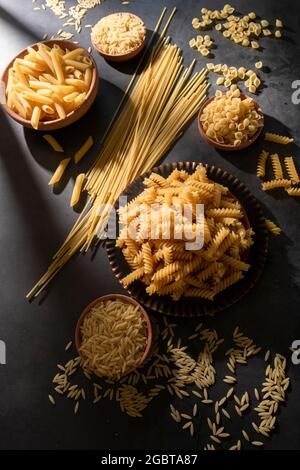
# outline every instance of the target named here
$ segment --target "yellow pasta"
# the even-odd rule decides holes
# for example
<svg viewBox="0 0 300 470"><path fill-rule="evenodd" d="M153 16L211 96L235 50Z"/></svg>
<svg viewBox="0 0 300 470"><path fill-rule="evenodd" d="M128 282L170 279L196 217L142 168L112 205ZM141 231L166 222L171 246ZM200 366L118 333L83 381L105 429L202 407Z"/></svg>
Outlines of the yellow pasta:
<svg viewBox="0 0 300 470"><path fill-rule="evenodd" d="M64 149L62 147L52 135L48 134L44 134L43 137L51 146L56 152L64 152Z"/></svg>
<svg viewBox="0 0 300 470"><path fill-rule="evenodd" d="M92 136L89 136L80 149L75 153L74 158L76 164L83 158L93 145L93 140Z"/></svg>
<svg viewBox="0 0 300 470"><path fill-rule="evenodd" d="M258 158L257 166L257 170L256 172L258 177L262 178L265 177L266 169L266 162L268 158L269 154L269 152L268 152L264 150L263 149Z"/></svg>
<svg viewBox="0 0 300 470"><path fill-rule="evenodd" d="M272 233L274 235L280 235L281 231L280 227L277 226L274 222L269 219L265 219L265 224L270 233Z"/></svg>
<svg viewBox="0 0 300 470"><path fill-rule="evenodd" d="M70 203L70 207L74 207L79 201L82 190L83 185L85 178L85 174L83 173L77 176L72 194Z"/></svg>
<svg viewBox="0 0 300 470"><path fill-rule="evenodd" d="M300 196L300 188L289 188L285 190L287 191L285 192L287 192L289 196L293 196L298 197Z"/></svg>
<svg viewBox="0 0 300 470"><path fill-rule="evenodd" d="M283 179L283 171L282 167L278 154L273 154L270 156L274 174L274 176L276 180L280 180Z"/></svg>
<svg viewBox="0 0 300 470"><path fill-rule="evenodd" d="M58 166L48 184L49 185L53 185L59 183L68 165L71 160L71 158L66 158L61 161Z"/></svg>
<svg viewBox="0 0 300 470"><path fill-rule="evenodd" d="M265 140L271 142L277 143L279 144L286 145L293 142L294 140L294 139L287 136L285 136L273 133L266 132L265 135Z"/></svg>
<svg viewBox="0 0 300 470"><path fill-rule="evenodd" d="M28 47L24 58L16 58L12 66L9 70L6 91L7 105L14 111L19 114L25 119L31 121L33 128L38 129L39 121L51 121L58 118L63 119L81 105L92 83L93 63L84 53L84 49L80 48L67 52L55 44L50 48L43 43L39 43L35 48ZM64 100L65 96L71 97L72 93L76 93L73 99Z"/></svg>
<svg viewBox="0 0 300 470"><path fill-rule="evenodd" d="M299 175L297 170L295 166L294 160L292 156L288 156L290 157L285 157L284 161L285 163L286 170L288 174L288 175L293 183L299 183L300 181Z"/></svg>
<svg viewBox="0 0 300 470"><path fill-rule="evenodd" d="M291 180L283 179L276 179L268 181L262 183L262 187L263 191L266 191L281 188L289 188L291 185Z"/></svg>
<svg viewBox="0 0 300 470"><path fill-rule="evenodd" d="M243 253L252 245L252 230L244 227L242 220L243 216L241 205L228 192L226 187L208 180L204 166L199 165L193 174L175 169L167 178L154 172L144 179L145 189L133 200L119 210L120 221L124 226L116 243L122 250L124 256L133 272L125 277L124 286L139 279L146 284L146 292L150 295L170 295L174 301L179 300L182 296L195 297L212 300L217 293L222 291L215 288L222 282L224 288L239 279L242 272L247 271L251 267L242 259ZM182 219L182 223L175 223L175 207L183 210L186 202L192 210L192 220ZM203 225L197 224L194 210L197 204L204 204L204 216ZM197 246L190 250L186 246L186 241L194 241L198 233L203 233L203 248ZM132 225L137 232L129 232Z"/></svg>

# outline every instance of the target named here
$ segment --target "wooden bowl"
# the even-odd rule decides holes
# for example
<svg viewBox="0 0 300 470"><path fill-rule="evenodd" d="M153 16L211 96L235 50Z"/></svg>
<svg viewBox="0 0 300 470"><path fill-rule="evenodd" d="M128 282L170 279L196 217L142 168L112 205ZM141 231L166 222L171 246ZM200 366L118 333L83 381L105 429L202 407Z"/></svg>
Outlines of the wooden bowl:
<svg viewBox="0 0 300 470"><path fill-rule="evenodd" d="M82 117L89 109L92 105L97 95L99 84L99 76L96 63L93 58L86 49L83 54L88 57L89 57L92 62L93 66L92 80L91 81L90 87L84 100L78 108L70 113L65 118L48 121L40 121L39 123L38 130L43 131L50 131L59 129L71 125ZM25 119L8 107L6 99L6 88L8 76L8 72L16 58L23 58L28 53L26 48L15 56L3 72L0 83L0 102L7 113L16 121L25 127L33 129L30 120ZM62 40L51 40L47 41L40 41L44 44L50 47L56 44L65 49L73 50L81 46L70 41ZM30 46L34 47L40 43L36 43Z"/></svg>
<svg viewBox="0 0 300 470"><path fill-rule="evenodd" d="M145 29L145 35L144 39L141 44L134 49L129 51L129 52L121 54L108 54L101 50L94 42L92 38L92 33L91 36L91 41L93 46L100 55L108 61L115 62L124 62L132 59L139 54L140 51L145 47L146 41L146 28L144 25ZM144 24L141 18L136 15L133 14L133 13L129 13L135 17L139 20ZM120 13L125 13L123 12L118 12L115 14Z"/></svg>
<svg viewBox="0 0 300 470"><path fill-rule="evenodd" d="M200 118L202 114L205 107L216 98L213 96L204 102L202 106L199 111L198 118L198 128L201 135L206 142L215 147L222 150L229 151L236 151L241 150L249 146L255 142L261 133L263 129L264 121L264 116L261 109L256 101L254 100L255 107L257 111L262 117L262 125L252 137L246 141L242 142L242 144L238 146L227 144L218 143L213 139L207 136L203 128L202 122L201 122ZM247 98L247 96L241 92L240 97L243 99Z"/></svg>
<svg viewBox="0 0 300 470"><path fill-rule="evenodd" d="M78 353L79 356L85 359L80 349L82 342L81 330L81 326L86 315L90 312L91 308L100 302L104 301L115 300L119 299L120 300L131 304L136 307L139 307L140 312L143 316L145 320L147 328L147 341L145 350L135 368L129 370L123 375L126 375L142 365L145 361L149 353L151 347L152 341L152 327L150 319L147 313L143 307L134 299L128 296L119 294L109 294L96 299L92 302L84 309L79 318L76 326L75 333L75 342ZM97 371L93 369L89 369L97 376L102 377ZM108 375L106 378L110 378Z"/></svg>

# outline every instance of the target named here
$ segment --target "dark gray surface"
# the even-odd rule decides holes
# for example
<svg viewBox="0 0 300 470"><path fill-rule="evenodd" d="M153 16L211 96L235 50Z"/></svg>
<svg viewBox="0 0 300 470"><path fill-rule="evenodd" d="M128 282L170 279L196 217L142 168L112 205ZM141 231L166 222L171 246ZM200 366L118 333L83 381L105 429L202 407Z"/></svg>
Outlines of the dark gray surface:
<svg viewBox="0 0 300 470"><path fill-rule="evenodd" d="M75 175L70 170L59 194L53 194L47 183L59 159L38 133L25 130L0 112L0 215L0 264L1 284L0 338L7 344L7 364L0 367L0 448L112 449L121 448L202 448L208 432L203 417L200 421L200 434L193 440L171 422L168 409L169 396L163 395L150 406L142 420L134 420L121 413L115 403L106 402L97 406L85 402L78 417L73 415L70 403L62 399L55 408L50 406L47 398L56 363L64 360L64 345L72 337L77 318L85 305L99 295L122 291L111 270L102 247L92 262L90 253L72 260L54 282L44 302L29 304L24 296L46 268L54 252L58 248L77 216L68 206ZM213 30L218 46L213 61L254 67L254 62L260 58L270 69L270 73L260 73L266 84L257 98L267 118L266 130L285 133L290 132L295 138L295 143L287 148L267 145L261 140L248 150L234 154L223 154L205 144L199 136L195 121L167 157L168 161L201 161L215 164L231 172L249 186L265 208L266 214L280 225L284 234L271 240L269 258L263 276L254 290L240 302L222 314L205 322L229 342L231 331L237 324L261 346L287 354L292 385L288 399L279 416L279 425L266 449L300 449L299 367L291 366L288 348L294 339L300 338L300 301L299 202L282 194L264 194L255 175L256 157L261 147L279 150L283 154L293 154L300 169L299 132L300 108L291 103L291 82L300 78L299 6L292 0L282 2L253 0L250 7L261 16L274 21L279 16L286 26L283 40L262 39L263 51L257 51L238 47ZM86 169L97 154L101 136L129 80L130 67L112 66L97 56L101 80L99 95L93 109L81 122L64 131L55 134L65 147L67 154L72 155L88 135L92 134L96 143L91 155L80 167ZM45 31L54 33L61 27L60 22L50 11L33 13L31 1L0 0L1 69L21 49L41 38ZM119 10L133 11L143 17L149 30L153 28L163 5L179 7L170 29L173 40L183 48L186 63L197 56L198 68L207 62L187 45L194 32L191 26L191 18L198 15L201 7L220 8L224 3L186 0L160 2L133 0L125 8L120 1L109 0L88 14L86 23L93 23L102 15ZM239 392L250 388L262 378L261 362L254 360L239 375ZM182 333L189 335L195 326L195 321L183 321L179 323ZM246 1L236 1L234 5L239 11L248 12L250 4ZM84 46L89 47L89 30L84 29L79 39ZM225 361L222 354L217 354L216 368L223 372ZM229 429L237 438L244 423L239 422ZM224 386L219 382L212 393L216 397L224 392ZM247 429L251 419L246 417ZM212 84L217 76L210 76Z"/></svg>

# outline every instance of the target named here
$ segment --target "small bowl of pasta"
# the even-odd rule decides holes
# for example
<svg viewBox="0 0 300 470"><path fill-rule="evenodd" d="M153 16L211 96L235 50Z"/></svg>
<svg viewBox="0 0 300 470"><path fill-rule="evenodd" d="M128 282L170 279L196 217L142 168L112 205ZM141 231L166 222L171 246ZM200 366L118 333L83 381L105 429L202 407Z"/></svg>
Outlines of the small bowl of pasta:
<svg viewBox="0 0 300 470"><path fill-rule="evenodd" d="M78 353L84 363L84 367L99 377L105 377L113 380L117 380L133 371L144 363L150 351L152 342L152 327L150 319L145 309L134 299L128 296L119 294L110 294L98 298L92 302L84 309L77 322L75 333L75 342Z"/></svg>
<svg viewBox="0 0 300 470"><path fill-rule="evenodd" d="M0 101L7 113L16 121L26 127L38 130L47 131L59 129L72 124L79 119L89 110L95 99L98 91L99 79L96 63L86 49L72 42L63 40L51 40L37 43L24 49L8 64L1 78L1 90Z"/></svg>
<svg viewBox="0 0 300 470"><path fill-rule="evenodd" d="M207 100L200 109L198 117L198 125L199 131L204 140L215 147L222 150L229 151L235 151L243 149L255 142L261 133L264 125L264 117L262 111L256 101L252 98L240 92L240 90L234 84L229 91L223 93L219 90L216 91L215 95Z"/></svg>
<svg viewBox="0 0 300 470"><path fill-rule="evenodd" d="M100 55L102 55L106 60L114 62L123 62L134 58L144 47L146 43L146 28L142 19L132 13L124 12L119 12L108 15L97 22L92 29L91 34L91 41L94 47Z"/></svg>

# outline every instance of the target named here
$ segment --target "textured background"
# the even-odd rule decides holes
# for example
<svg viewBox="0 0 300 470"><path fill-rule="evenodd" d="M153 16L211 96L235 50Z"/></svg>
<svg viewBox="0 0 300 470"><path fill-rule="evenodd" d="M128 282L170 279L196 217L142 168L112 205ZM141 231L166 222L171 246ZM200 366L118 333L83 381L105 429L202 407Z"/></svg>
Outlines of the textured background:
<svg viewBox="0 0 300 470"><path fill-rule="evenodd" d="M60 400L53 409L47 399L56 363L65 361L64 346L72 337L77 318L85 305L99 295L122 291L112 272L102 247L92 262L90 253L72 260L52 284L48 295L42 303L29 304L24 296L47 266L54 251L58 248L77 216L68 206L75 176L69 169L62 184L55 194L47 183L59 159L38 133L26 130L12 121L0 109L0 274L0 338L7 344L7 365L0 367L0 448L113 449L122 448L201 449L208 433L205 421L206 410L201 409L197 436L192 440L187 432L178 429L169 416L169 395L162 395L148 408L143 419L136 420L122 414L114 402L96 404L84 403L78 416L74 417L70 401ZM282 155L293 154L300 169L299 133L300 107L291 103L291 82L300 78L300 10L295 1L264 1L252 0L251 7L259 15L272 21L279 17L284 21L283 40L263 39L261 51L239 47L213 31L217 45L212 62L251 67L260 58L269 69L269 73L259 73L265 82L257 98L266 116L266 130L284 134L288 132L295 137L295 143L286 148L264 144L262 140L247 150L234 154L224 154L205 144L199 136L195 120L166 157L168 161L201 161L215 164L231 172L249 186L264 208L266 214L280 225L284 234L271 240L268 262L262 277L256 288L239 303L215 318L204 321L208 327L216 329L229 348L231 332L236 325L266 349L287 354L292 385L286 406L282 407L276 432L266 445L267 449L299 449L300 437L299 368L290 364L289 346L294 339L300 339L300 300L299 201L286 197L284 193L263 193L255 175L256 157L262 147L279 151ZM134 65L113 66L96 56L101 78L99 95L92 109L81 122L54 135L62 142L68 156L72 155L90 133L95 138L95 147L79 169L86 169L98 153L101 136L129 80ZM153 29L163 5L170 7L177 6L178 10L170 28L171 37L184 51L185 64L196 56L198 69L207 61L188 47L188 41L194 34L191 24L192 17L199 15L200 7L221 8L224 2L181 0L174 1L133 0L126 6L115 0L106 0L103 5L89 12L84 23L94 23L103 15L116 11L130 10L143 17L148 28ZM1 70L16 52L41 39L46 31L54 35L62 24L51 12L32 12L32 1L0 0L0 31L1 47L0 64ZM247 368L239 369L238 394L259 384L263 376L262 360L253 359ZM248 429L252 416L246 416L243 421L236 419L229 431L238 439L242 426ZM183 336L192 334L196 322L182 320L178 330ZM225 361L222 351L216 355L216 370L224 373ZM86 47L90 45L89 30L84 28L78 40ZM246 14L249 10L249 1L236 1L234 7ZM225 388L220 380L212 392L213 397L222 396ZM191 405L174 403L189 412Z"/></svg>

